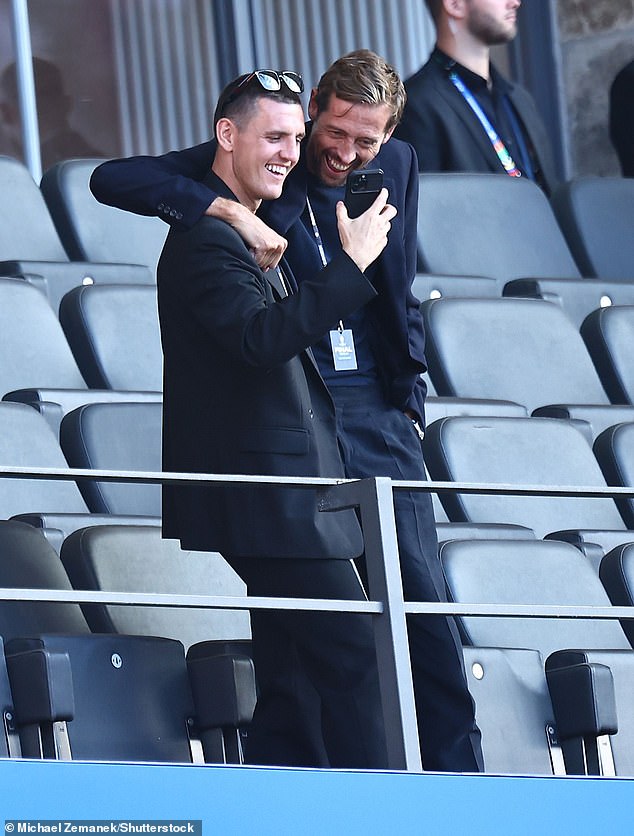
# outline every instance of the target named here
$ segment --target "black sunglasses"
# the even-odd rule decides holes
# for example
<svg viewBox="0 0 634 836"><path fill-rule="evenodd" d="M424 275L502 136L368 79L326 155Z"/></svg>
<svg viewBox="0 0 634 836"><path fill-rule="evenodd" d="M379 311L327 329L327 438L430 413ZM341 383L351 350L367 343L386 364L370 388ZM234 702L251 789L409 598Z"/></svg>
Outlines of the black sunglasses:
<svg viewBox="0 0 634 836"><path fill-rule="evenodd" d="M225 89L218 102L215 113L214 124L218 121L229 104L237 99L255 78L263 90L269 92L275 92L280 91L283 83L290 92L298 94L304 92L304 84L301 75L292 71L277 71L269 69L259 69L238 78Z"/></svg>

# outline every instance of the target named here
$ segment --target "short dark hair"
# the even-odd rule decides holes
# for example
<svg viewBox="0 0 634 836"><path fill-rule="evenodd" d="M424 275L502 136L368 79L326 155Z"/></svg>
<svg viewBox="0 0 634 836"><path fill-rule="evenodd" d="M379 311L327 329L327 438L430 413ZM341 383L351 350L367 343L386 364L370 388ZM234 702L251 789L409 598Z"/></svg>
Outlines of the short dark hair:
<svg viewBox="0 0 634 836"><path fill-rule="evenodd" d="M437 22L442 8L442 0L425 0L428 10L434 21Z"/></svg>
<svg viewBox="0 0 634 836"><path fill-rule="evenodd" d="M264 89L255 77L245 84L239 95L225 103L243 79L252 74L243 74L227 84L219 96L214 116L214 128L221 117L229 118L241 128L251 115L255 108L256 102L263 98L281 102L302 105L302 101L299 94L292 91L283 84L279 90L273 91Z"/></svg>

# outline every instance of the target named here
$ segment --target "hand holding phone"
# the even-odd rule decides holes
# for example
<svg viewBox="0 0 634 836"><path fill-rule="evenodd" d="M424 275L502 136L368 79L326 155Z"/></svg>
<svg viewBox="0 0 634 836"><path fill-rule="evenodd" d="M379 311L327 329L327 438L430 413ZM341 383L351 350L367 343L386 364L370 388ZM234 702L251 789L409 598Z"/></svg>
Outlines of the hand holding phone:
<svg viewBox="0 0 634 836"><path fill-rule="evenodd" d="M344 201L350 218L355 218L364 213L375 201L383 185L383 169L371 169L365 170L361 169L351 172L348 176L346 183L346 189Z"/></svg>

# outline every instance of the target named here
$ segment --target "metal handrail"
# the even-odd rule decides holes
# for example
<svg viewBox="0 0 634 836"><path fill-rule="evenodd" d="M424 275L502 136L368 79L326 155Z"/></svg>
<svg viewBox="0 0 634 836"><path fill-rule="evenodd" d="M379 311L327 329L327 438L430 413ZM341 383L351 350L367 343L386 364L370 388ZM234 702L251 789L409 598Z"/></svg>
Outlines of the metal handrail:
<svg viewBox="0 0 634 836"><path fill-rule="evenodd" d="M318 506L323 512L358 507L364 535L369 601L357 601L263 597L245 597L69 590L21 589L0 589L0 599L11 601L31 601L195 608L308 610L363 613L374 615L373 621L390 768L422 772L405 616L420 614L433 615L602 619L607 620L634 619L634 607L606 607L469 603L405 602L403 597L393 504L393 490L509 495L534 495L605 498L634 497L634 489L608 486L530 485L486 483L393 481L386 477L360 480L254 475L158 472L17 466L0 466L0 478L11 478L80 481L84 480L160 484L223 483L275 484L318 490Z"/></svg>

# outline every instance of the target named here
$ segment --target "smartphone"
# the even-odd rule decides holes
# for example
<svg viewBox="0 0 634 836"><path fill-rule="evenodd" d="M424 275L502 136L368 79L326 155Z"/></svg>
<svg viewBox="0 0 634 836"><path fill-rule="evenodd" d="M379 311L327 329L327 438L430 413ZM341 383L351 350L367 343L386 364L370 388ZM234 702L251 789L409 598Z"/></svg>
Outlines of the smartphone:
<svg viewBox="0 0 634 836"><path fill-rule="evenodd" d="M383 186L383 169L369 169L351 172L348 176L346 183L346 188L344 201L351 219L357 217L367 210L374 202Z"/></svg>

